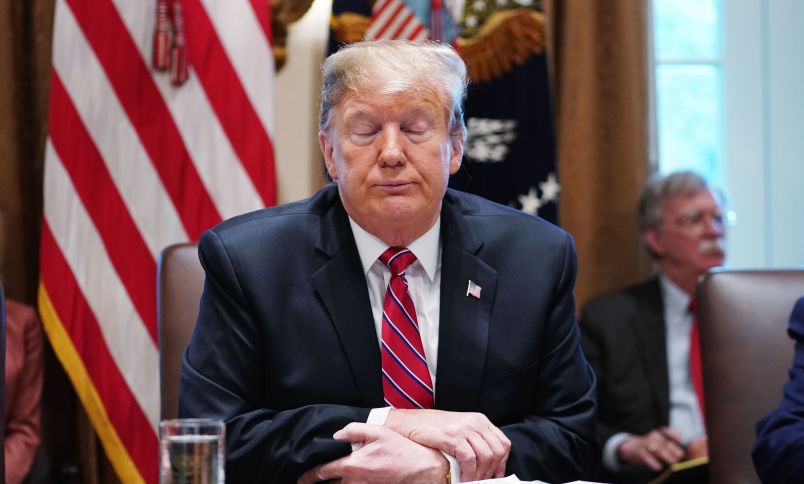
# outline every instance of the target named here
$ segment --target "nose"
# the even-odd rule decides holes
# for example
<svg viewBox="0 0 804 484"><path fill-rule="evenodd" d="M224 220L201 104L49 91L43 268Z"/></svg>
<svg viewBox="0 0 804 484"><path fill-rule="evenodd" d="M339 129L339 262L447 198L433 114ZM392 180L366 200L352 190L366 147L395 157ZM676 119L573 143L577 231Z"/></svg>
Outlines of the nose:
<svg viewBox="0 0 804 484"><path fill-rule="evenodd" d="M718 216L706 216L705 219L705 229L707 234L714 238L718 238L722 237L725 233L724 223L722 219Z"/></svg>
<svg viewBox="0 0 804 484"><path fill-rule="evenodd" d="M404 151L401 144L402 140L401 138L402 134L399 126L393 125L385 125L378 139L380 151L378 161L382 167L395 167L405 164L405 158Z"/></svg>

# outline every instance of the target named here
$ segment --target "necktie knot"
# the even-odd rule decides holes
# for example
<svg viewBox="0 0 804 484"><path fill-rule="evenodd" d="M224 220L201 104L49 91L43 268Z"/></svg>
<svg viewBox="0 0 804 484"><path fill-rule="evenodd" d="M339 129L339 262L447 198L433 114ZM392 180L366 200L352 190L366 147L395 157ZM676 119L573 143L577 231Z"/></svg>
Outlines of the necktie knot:
<svg viewBox="0 0 804 484"><path fill-rule="evenodd" d="M401 275L412 263L416 261L416 257L410 250L405 247L390 247L379 257L380 261L388 267L393 275Z"/></svg>

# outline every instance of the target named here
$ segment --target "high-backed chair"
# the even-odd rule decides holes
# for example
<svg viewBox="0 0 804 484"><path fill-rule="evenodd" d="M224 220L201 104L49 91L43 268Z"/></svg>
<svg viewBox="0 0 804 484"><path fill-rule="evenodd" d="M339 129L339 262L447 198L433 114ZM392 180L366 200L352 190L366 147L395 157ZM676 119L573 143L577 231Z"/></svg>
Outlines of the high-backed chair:
<svg viewBox="0 0 804 484"><path fill-rule="evenodd" d="M200 298L203 290L204 272L198 258L196 244L184 243L170 246L163 250L159 260L158 273L158 319L160 370L161 419L177 418L178 413L178 398L181 357L191 338L198 314Z"/></svg>
<svg viewBox="0 0 804 484"><path fill-rule="evenodd" d="M781 400L783 386L792 362L793 342L786 334L788 320L795 300L804 294L804 270L778 270L744 271L715 270L704 275L697 285L706 421L710 453L709 476L711 484L739 484L760 482L753 466L750 453L755 437L755 423L769 411L777 407Z"/></svg>

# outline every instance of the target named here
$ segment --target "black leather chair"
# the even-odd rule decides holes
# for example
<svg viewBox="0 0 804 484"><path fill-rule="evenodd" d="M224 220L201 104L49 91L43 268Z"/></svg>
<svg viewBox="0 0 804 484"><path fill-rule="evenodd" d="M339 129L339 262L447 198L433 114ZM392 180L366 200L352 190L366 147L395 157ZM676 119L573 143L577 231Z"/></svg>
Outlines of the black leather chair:
<svg viewBox="0 0 804 484"><path fill-rule="evenodd" d="M712 484L739 484L760 482L752 463L750 453L755 437L755 423L765 414L778 406L792 359L793 343L786 333L788 321L794 302L804 294L804 270L764 270L752 271L714 270L704 275L697 285L706 417L710 454L709 479Z"/></svg>
<svg viewBox="0 0 804 484"><path fill-rule="evenodd" d="M196 244L184 243L170 246L164 250L160 256L158 268L158 321L160 370L161 419L177 418L178 413L178 400L181 357L191 338L197 318L205 275L198 258Z"/></svg>

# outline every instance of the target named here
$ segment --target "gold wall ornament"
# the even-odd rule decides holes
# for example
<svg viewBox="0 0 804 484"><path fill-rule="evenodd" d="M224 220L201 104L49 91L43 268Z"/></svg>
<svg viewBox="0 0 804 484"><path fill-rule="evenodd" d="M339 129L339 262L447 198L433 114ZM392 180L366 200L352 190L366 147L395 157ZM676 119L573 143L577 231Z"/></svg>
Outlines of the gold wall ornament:
<svg viewBox="0 0 804 484"><path fill-rule="evenodd" d="M297 21L307 12L312 4L313 0L270 0L266 3L270 6L271 12L272 48L276 70L277 72L281 70L287 59L287 44L288 26Z"/></svg>
<svg viewBox="0 0 804 484"><path fill-rule="evenodd" d="M467 38L459 37L456 41L460 53L466 64L470 79L474 82L488 82L508 72L517 65L522 64L530 55L544 53L546 41L546 21L544 13L527 8L521 8L496 12L490 15L474 36Z"/></svg>
<svg viewBox="0 0 804 484"><path fill-rule="evenodd" d="M349 44L363 40L368 29L371 23L370 17L352 12L346 12L336 16L331 16L330 23L331 28L338 42Z"/></svg>
<svg viewBox="0 0 804 484"><path fill-rule="evenodd" d="M272 45L272 52L274 60L276 72L279 72L284 66L287 60L287 46Z"/></svg>

